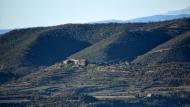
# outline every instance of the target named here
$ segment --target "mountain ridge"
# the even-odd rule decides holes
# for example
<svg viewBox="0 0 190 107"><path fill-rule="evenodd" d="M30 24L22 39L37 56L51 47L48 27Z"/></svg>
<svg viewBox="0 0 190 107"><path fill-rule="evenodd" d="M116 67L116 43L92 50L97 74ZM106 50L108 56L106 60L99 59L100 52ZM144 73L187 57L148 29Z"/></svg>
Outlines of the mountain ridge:
<svg viewBox="0 0 190 107"><path fill-rule="evenodd" d="M157 22L171 20L177 19L188 18L190 17L190 6L182 9L171 11L165 12L167 13L160 14L149 16L147 16L136 18L125 20L120 20L114 19L99 21L94 22L90 22L91 24L95 23L94 24L98 23L96 24L101 23L130 23L128 22L134 23L134 22L136 23L141 22L141 23L145 22L143 23L148 22Z"/></svg>
<svg viewBox="0 0 190 107"><path fill-rule="evenodd" d="M146 53L160 44L165 42L186 31L190 30L190 19L186 18L187 19L181 19L169 21L162 22L148 23L140 23L112 24L69 24L57 26L49 27L45 27L22 29L14 30L10 32L3 35L0 39L0 68L2 75L11 75L10 80L18 78L34 71L34 70L43 68L64 60L68 58L81 59L85 59L91 63L107 63L105 64L119 63L125 61L129 63L140 55L142 55Z"/></svg>

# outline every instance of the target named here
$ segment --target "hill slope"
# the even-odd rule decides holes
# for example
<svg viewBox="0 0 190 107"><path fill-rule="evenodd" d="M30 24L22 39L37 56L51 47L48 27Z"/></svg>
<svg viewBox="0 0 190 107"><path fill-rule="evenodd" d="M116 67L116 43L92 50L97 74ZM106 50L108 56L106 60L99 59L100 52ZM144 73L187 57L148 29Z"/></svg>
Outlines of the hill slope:
<svg viewBox="0 0 190 107"><path fill-rule="evenodd" d="M165 33L155 32L149 32L143 31L145 32L136 31L138 32L133 32L121 33L116 36L113 36L103 40L81 51L71 56L73 58L82 58L86 59L91 62L98 63L96 62L103 63L109 63L123 61L127 61L129 62L136 57L144 53L153 48L159 44L170 39L172 37ZM142 40L143 38L143 42Z"/></svg>
<svg viewBox="0 0 190 107"><path fill-rule="evenodd" d="M133 63L150 64L162 63L175 62L189 62L190 60L190 55L189 57L190 51L190 31L184 33L183 34L176 37L163 44L160 45L154 49L144 55L140 56L132 62L135 62Z"/></svg>
<svg viewBox="0 0 190 107"><path fill-rule="evenodd" d="M118 32L118 30L135 28L142 25L134 24L108 24L92 25L84 24L86 25L78 24L69 24L63 25L50 27L38 28L18 29L5 34L0 38L0 68L2 80L1 82L5 82L9 80L18 78L27 74L31 72L36 69L40 68L44 66L48 66L61 61L73 54L93 44Z"/></svg>
<svg viewBox="0 0 190 107"><path fill-rule="evenodd" d="M138 25L128 24L121 25L117 24L112 24L90 25L74 25L70 25L56 26L52 27L40 28L34 28L24 29L14 30L4 35L0 38L0 59L1 69L6 68L13 68L19 66L45 66L50 65L63 60L67 57L82 49L87 47L100 41L101 40L113 35L119 31L119 30L124 31L126 31L122 29L129 29L133 28L138 27Z"/></svg>
<svg viewBox="0 0 190 107"><path fill-rule="evenodd" d="M176 20L159 23L123 24L106 24L84 25L67 25L42 28L35 28L16 30L6 34L0 38L0 59L1 65L0 80L2 84L0 86L0 106L48 106L52 107L57 106L75 107L77 106L100 107L104 106L109 107L141 106L148 107L164 107L168 106L177 107L186 107L190 105L190 61L189 57L190 27L190 19L184 19L182 20ZM61 62L68 57L83 58L96 63L108 63L110 65L92 64L90 63L84 66L79 66L72 63L66 64ZM137 57L134 64L126 64L125 61L129 62L136 58ZM140 64L149 64L149 66L145 66ZM110 64L112 62L117 62L117 64ZM10 80L15 78L16 80L10 81ZM119 62L124 60L124 62L119 63ZM56 61L61 61L60 64Z"/></svg>
<svg viewBox="0 0 190 107"><path fill-rule="evenodd" d="M182 19L180 20L175 20L163 22L153 23L143 23L109 24L69 24L57 26L38 28L18 29L5 34L0 38L0 66L1 76L4 78L8 77L10 79L15 77L16 78L26 75L34 70L42 67L51 65L58 62L62 61L68 57L81 58L87 59L88 61L96 63L117 63L121 61L125 61L130 62L138 56L144 54L157 46L162 43L167 41L172 38L189 30L190 30L190 19ZM2 76L7 75L9 76Z"/></svg>
<svg viewBox="0 0 190 107"><path fill-rule="evenodd" d="M187 24L189 23L186 19L187 23L181 20L177 20L179 21L170 21L161 23L145 24L140 28L127 31L118 32L118 34L114 35L111 36L87 48L81 51L74 54L75 55L69 56L72 58L83 58L95 63L97 62L102 63L110 63L124 61L130 62L138 56L143 54L154 48L162 43L163 43L176 36L188 30L190 26Z"/></svg>

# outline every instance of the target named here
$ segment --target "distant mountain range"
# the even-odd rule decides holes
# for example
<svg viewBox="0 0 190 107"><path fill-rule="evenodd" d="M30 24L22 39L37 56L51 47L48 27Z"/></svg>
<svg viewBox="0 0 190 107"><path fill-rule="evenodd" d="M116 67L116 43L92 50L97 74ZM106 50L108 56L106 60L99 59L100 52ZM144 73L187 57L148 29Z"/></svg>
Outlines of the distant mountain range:
<svg viewBox="0 0 190 107"><path fill-rule="evenodd" d="M0 34L3 34L8 32L12 30L8 29L0 29Z"/></svg>
<svg viewBox="0 0 190 107"><path fill-rule="evenodd" d="M125 23L125 21L123 20L111 19L107 20L104 20L100 21L90 22L90 24L94 24L103 23Z"/></svg>
<svg viewBox="0 0 190 107"><path fill-rule="evenodd" d="M164 21L176 19L185 18L189 18L190 16L190 14L182 14L178 15L158 15L150 16L139 18L128 20L123 22L155 22Z"/></svg>
<svg viewBox="0 0 190 107"><path fill-rule="evenodd" d="M190 6L187 7L183 9L178 10L170 11L165 14L169 15L175 15L186 14L190 14Z"/></svg>
<svg viewBox="0 0 190 107"><path fill-rule="evenodd" d="M188 7L183 9L172 11L170 11L164 14L150 16L137 18L128 20L119 20L115 19L107 20L92 22L90 23L124 23L133 22L131 23L136 22L155 22L164 21L176 19L185 18L189 18L190 16L190 7Z"/></svg>

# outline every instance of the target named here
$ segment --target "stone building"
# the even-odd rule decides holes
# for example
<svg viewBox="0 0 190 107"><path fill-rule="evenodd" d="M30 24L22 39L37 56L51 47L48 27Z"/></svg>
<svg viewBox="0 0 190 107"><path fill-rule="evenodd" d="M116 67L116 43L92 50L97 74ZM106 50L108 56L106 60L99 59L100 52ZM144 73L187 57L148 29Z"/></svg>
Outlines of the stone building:
<svg viewBox="0 0 190 107"><path fill-rule="evenodd" d="M71 59L73 58L65 60L64 59L63 64L71 64L83 66L87 65L87 61L84 59Z"/></svg>

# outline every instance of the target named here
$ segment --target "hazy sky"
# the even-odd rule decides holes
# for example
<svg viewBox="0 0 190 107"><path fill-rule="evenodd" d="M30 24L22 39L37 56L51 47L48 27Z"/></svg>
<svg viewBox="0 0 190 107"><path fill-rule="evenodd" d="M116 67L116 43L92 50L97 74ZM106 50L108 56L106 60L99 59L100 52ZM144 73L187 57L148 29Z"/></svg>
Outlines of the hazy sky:
<svg viewBox="0 0 190 107"><path fill-rule="evenodd" d="M37 26L45 26L62 24L67 23L80 23L97 21L111 19L118 19L125 20L139 17L160 14L168 11L180 9L184 8L190 5L190 0L0 0L0 29L11 28L17 28Z"/></svg>

